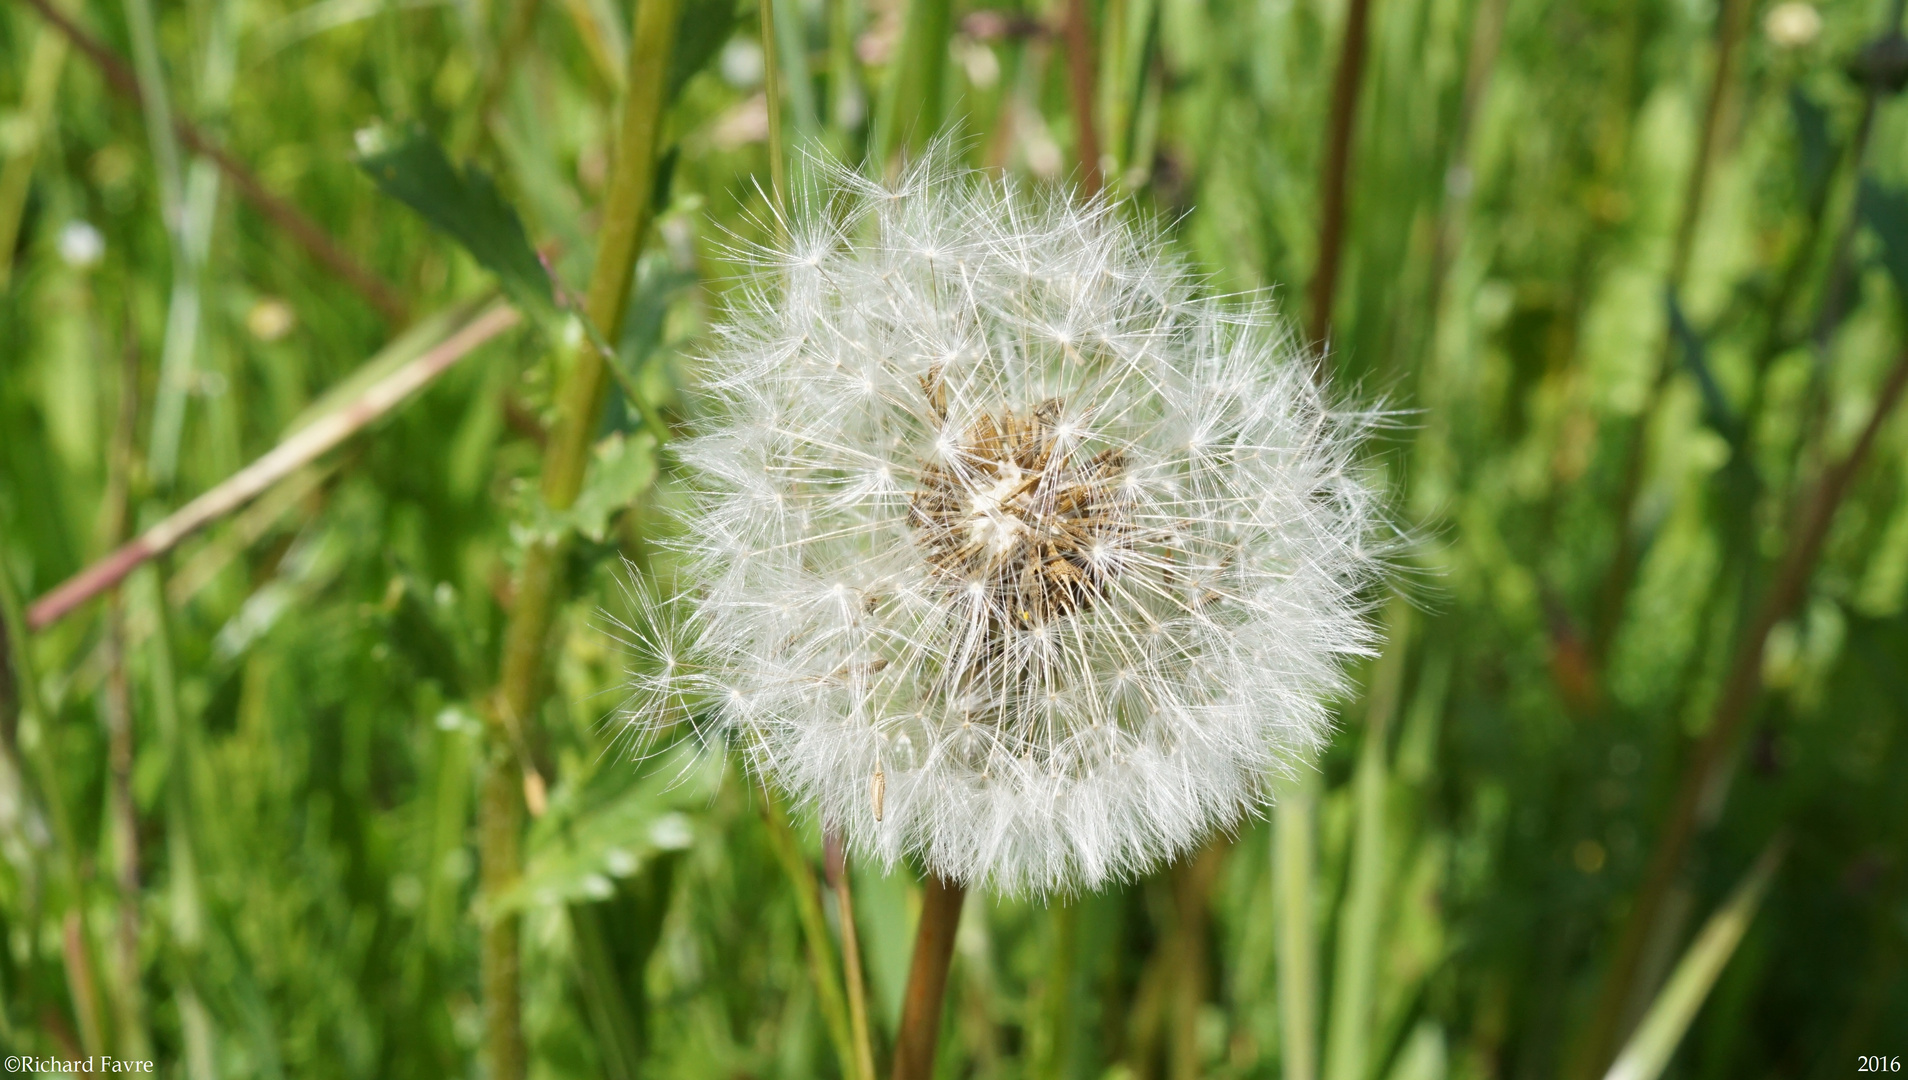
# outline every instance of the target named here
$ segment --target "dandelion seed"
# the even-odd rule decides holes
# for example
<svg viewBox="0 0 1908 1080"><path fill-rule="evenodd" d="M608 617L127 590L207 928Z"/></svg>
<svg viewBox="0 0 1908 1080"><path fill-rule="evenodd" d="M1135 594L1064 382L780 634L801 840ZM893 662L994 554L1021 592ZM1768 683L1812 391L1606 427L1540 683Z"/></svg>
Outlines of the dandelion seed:
<svg viewBox="0 0 1908 1080"><path fill-rule="evenodd" d="M745 748L757 770L842 831L853 848L889 863L911 852L942 878L1012 892L1070 891L1141 873L1253 813L1269 799L1269 780L1302 764L1329 736L1328 697L1343 687L1343 664L1375 647L1366 594L1379 572L1381 499L1353 459L1374 414L1334 412L1311 379L1308 358L1263 300L1235 304L1204 297L1155 232L1128 223L1105 201L1081 206L948 166L943 154L886 186L837 171L823 200L833 215L794 225L787 249L756 252L757 270L699 372L706 418L679 450L695 489L681 545L697 585L664 617L667 663L641 664L631 724L653 729L685 718Z"/></svg>

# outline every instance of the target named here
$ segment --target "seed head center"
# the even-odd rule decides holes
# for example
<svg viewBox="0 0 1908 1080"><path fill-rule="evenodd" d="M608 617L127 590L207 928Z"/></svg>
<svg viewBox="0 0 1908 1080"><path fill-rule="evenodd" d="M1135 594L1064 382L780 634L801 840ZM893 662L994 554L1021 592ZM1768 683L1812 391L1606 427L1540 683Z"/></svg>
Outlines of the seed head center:
<svg viewBox="0 0 1908 1080"><path fill-rule="evenodd" d="M932 574L950 588L985 605L984 617L998 628L1030 629L1092 605L1119 570L1119 552L1130 545L1131 526L1118 483L1125 464L1117 449L1088 454L1075 440L1061 440L1057 423L1063 404L1049 399L1022 416L1010 409L981 417L958 433L940 432L941 459L923 465L920 486L911 499L909 522L921 539ZM946 421L937 383L923 382L938 417Z"/></svg>

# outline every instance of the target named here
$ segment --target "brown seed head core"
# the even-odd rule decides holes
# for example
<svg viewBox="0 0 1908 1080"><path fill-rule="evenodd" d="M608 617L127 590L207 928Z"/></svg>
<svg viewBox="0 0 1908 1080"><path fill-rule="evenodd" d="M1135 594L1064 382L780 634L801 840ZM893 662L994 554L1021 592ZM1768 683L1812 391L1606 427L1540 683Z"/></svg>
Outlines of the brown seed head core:
<svg viewBox="0 0 1908 1080"><path fill-rule="evenodd" d="M1118 570L1121 550L1129 546L1131 527L1118 483L1126 466L1119 450L1105 449L1088 457L1063 444L1061 400L1049 398L1021 417L1011 409L973 421L953 442L941 461L925 464L910 503L909 524L919 532L934 574L951 587L981 590L996 629L1036 628L1056 617L1088 609ZM937 370L921 380L930 403L945 425L945 402Z"/></svg>

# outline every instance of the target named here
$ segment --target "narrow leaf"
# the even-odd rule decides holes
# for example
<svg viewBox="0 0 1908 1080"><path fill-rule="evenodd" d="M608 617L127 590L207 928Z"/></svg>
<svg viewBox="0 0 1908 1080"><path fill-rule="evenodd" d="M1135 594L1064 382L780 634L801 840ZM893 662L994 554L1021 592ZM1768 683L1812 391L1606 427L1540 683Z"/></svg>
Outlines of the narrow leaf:
<svg viewBox="0 0 1908 1080"><path fill-rule="evenodd" d="M1884 185L1864 176L1861 185L1859 209L1864 223L1875 232L1881 243L1881 260L1898 290L1908 295L1908 191Z"/></svg>
<svg viewBox="0 0 1908 1080"><path fill-rule="evenodd" d="M1805 191L1815 193L1828 178L1833 160L1827 111L1799 88L1791 88L1789 102L1796 135L1797 160Z"/></svg>
<svg viewBox="0 0 1908 1080"><path fill-rule="evenodd" d="M1652 1003L1643 1020L1606 1075L1604 1080L1655 1080L1663 1072L1712 987L1746 931L1787 849L1785 838L1773 840L1721 908L1711 918L1677 964L1675 971Z"/></svg>
<svg viewBox="0 0 1908 1080"><path fill-rule="evenodd" d="M741 17L741 5L735 0L686 0L672 55L665 100L673 101L690 78L703 69L731 37ZM751 1L747 6L752 11L754 6Z"/></svg>
<svg viewBox="0 0 1908 1080"><path fill-rule="evenodd" d="M1682 353L1685 364L1697 381L1703 398L1705 421L1733 446L1741 443L1742 433L1740 421L1715 376L1709 362L1706 341L1688 320L1674 292L1666 293L1670 330Z"/></svg>
<svg viewBox="0 0 1908 1080"><path fill-rule="evenodd" d="M401 132L377 126L358 132L359 165L387 195L405 204L464 247L481 265L496 275L507 295L526 312L541 319L553 315L557 307L549 275L529 241L522 221L486 173L472 165L457 170L433 136L414 124Z"/></svg>

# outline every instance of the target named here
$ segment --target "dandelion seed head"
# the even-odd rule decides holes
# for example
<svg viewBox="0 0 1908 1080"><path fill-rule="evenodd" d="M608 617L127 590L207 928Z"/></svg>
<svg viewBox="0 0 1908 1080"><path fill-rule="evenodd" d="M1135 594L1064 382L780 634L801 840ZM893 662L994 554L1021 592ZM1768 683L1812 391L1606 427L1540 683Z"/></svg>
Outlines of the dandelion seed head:
<svg viewBox="0 0 1908 1080"><path fill-rule="evenodd" d="M694 491L681 543L696 585L674 603L636 687L631 725L665 725L685 716L746 749L756 770L841 830L855 851L888 862L913 854L941 876L1006 892L1067 892L1142 873L1262 808L1273 778L1300 766L1325 740L1347 661L1375 648L1368 589L1381 572L1382 499L1355 461L1375 414L1335 411L1312 380L1309 360L1264 299L1228 302L1206 296L1156 233L1102 200L1083 205L950 166L942 154L888 185L836 171L824 219L795 224L786 248L765 251L697 373L704 419L679 449Z"/></svg>

